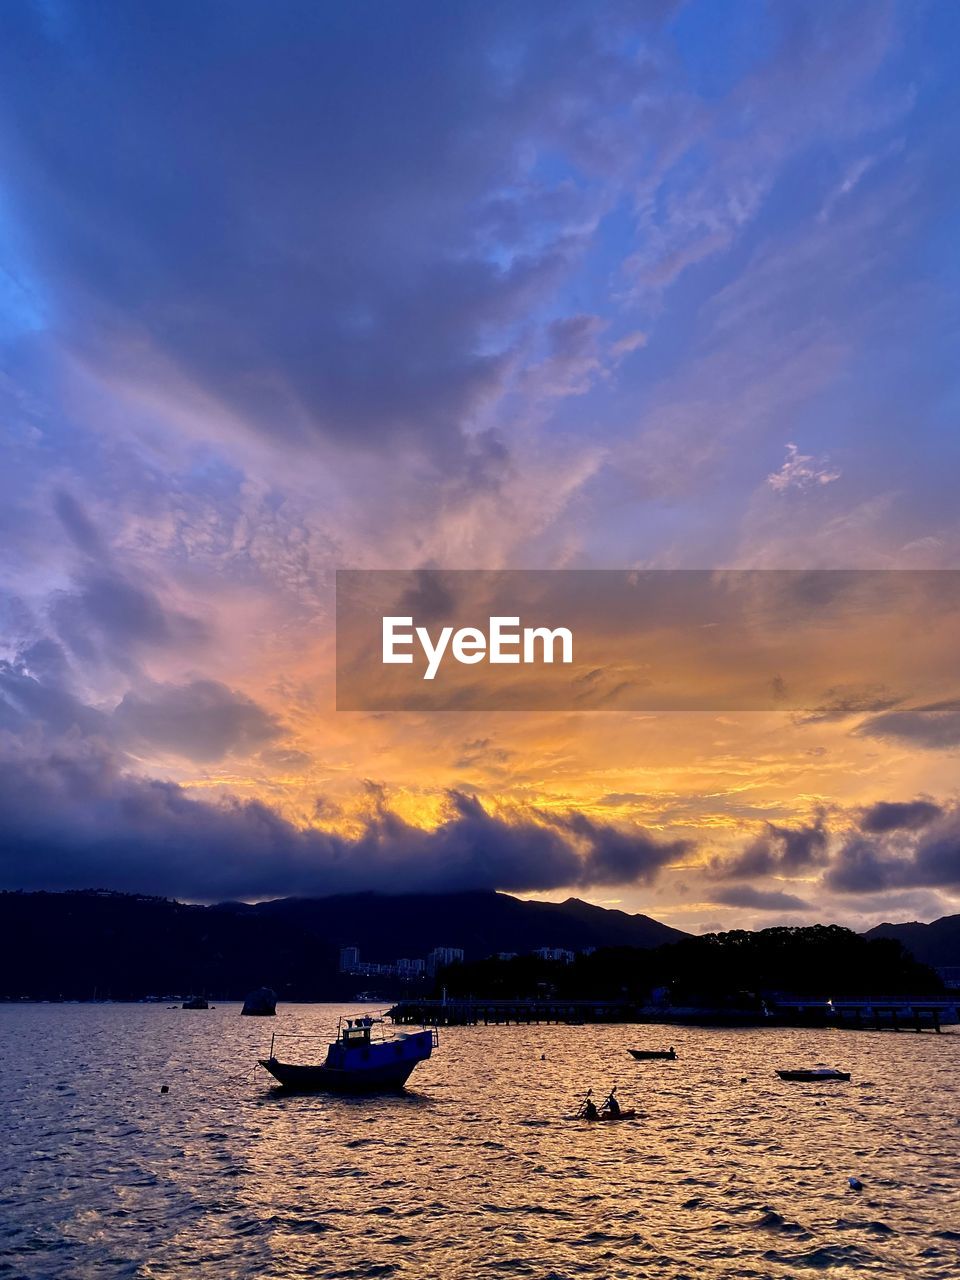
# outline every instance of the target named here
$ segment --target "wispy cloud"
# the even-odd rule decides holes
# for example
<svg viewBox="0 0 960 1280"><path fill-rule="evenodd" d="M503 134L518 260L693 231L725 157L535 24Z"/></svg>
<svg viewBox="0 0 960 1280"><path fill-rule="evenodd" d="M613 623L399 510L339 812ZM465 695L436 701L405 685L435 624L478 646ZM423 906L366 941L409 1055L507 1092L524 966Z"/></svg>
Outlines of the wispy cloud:
<svg viewBox="0 0 960 1280"><path fill-rule="evenodd" d="M779 470L770 474L766 479L773 491L782 492L792 489L804 489L812 485L826 485L840 478L841 472L830 467L826 459L800 453L795 443L788 443L786 447L787 455L785 461Z"/></svg>

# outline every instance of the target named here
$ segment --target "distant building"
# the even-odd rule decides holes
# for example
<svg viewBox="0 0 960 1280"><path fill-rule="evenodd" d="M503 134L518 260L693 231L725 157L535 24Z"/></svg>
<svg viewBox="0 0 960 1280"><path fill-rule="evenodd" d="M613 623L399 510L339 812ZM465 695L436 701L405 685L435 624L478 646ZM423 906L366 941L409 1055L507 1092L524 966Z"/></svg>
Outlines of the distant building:
<svg viewBox="0 0 960 1280"><path fill-rule="evenodd" d="M566 963L573 963L576 954L572 951L560 948L543 947L536 950L534 954L539 958L546 961L552 961Z"/></svg>
<svg viewBox="0 0 960 1280"><path fill-rule="evenodd" d="M370 962L359 962L355 969L351 971L363 976L392 976L396 974L396 966L388 963Z"/></svg>
<svg viewBox="0 0 960 1280"><path fill-rule="evenodd" d="M354 946L345 946L340 948L339 959L339 972L344 973L352 973L358 971L360 964L360 952L358 947Z"/></svg>
<svg viewBox="0 0 960 1280"><path fill-rule="evenodd" d="M425 961L422 959L412 959L400 958L396 964L396 971L398 976L402 979L413 979L422 976L425 971Z"/></svg>
<svg viewBox="0 0 960 1280"><path fill-rule="evenodd" d="M516 958L517 954L516 952L501 951L496 953L495 954L494 958L500 961L508 961Z"/></svg>
<svg viewBox="0 0 960 1280"><path fill-rule="evenodd" d="M426 962L426 971L429 976L435 976L439 970L452 964L463 963L464 957L464 949L449 947L436 947L428 956Z"/></svg>

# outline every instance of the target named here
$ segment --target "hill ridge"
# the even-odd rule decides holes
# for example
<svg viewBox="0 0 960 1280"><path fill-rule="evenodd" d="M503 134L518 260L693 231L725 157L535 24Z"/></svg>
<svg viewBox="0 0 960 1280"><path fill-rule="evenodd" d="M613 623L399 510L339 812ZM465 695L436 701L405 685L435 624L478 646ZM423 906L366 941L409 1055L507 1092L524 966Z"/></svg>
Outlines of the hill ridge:
<svg viewBox="0 0 960 1280"><path fill-rule="evenodd" d="M358 979L337 975L339 947L359 946L362 960L381 964L403 958L424 958L437 946L461 947L469 960L501 952L524 952L547 946L577 951L612 946L654 947L689 936L642 914L630 915L580 903L577 907L485 891L400 895L371 892L315 898L283 898L254 903L189 904L170 899L92 889L60 892L0 891L0 997L88 999L96 993L121 998L200 991L237 998L259 985L271 985L290 999L342 998L357 993ZM581 906L597 913L582 919Z"/></svg>

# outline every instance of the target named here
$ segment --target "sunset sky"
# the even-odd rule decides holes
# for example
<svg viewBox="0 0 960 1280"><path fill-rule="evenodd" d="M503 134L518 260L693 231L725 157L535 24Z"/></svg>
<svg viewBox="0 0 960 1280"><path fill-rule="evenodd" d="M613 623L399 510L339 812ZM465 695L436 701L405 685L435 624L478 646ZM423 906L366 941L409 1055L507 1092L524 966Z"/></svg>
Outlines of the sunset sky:
<svg viewBox="0 0 960 1280"><path fill-rule="evenodd" d="M858 926L960 912L960 688L945 675L934 691L905 661L898 684L832 682L810 708L735 712L348 712L335 710L333 590L336 569L960 568L959 7L950 3L556 2L90 4L40 0L0 6L0 888L112 887L208 901L362 889L487 888L620 905L692 931L831 920Z"/></svg>

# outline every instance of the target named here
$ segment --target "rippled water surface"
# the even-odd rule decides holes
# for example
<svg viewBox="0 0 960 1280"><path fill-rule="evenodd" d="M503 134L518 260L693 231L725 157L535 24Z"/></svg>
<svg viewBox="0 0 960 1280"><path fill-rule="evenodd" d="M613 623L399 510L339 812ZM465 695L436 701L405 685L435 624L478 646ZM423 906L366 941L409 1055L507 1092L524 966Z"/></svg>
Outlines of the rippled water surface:
<svg viewBox="0 0 960 1280"><path fill-rule="evenodd" d="M808 1276L814 1272L960 1277L960 1034L602 1027L455 1028L441 1032L441 1049L414 1073L407 1096L360 1100L276 1095L253 1061L269 1044L270 1030L327 1033L342 1010L329 1006L287 1006L273 1022L241 1018L235 1004L204 1012L171 1011L162 1006L65 1006L0 1006L0 1276L41 1277L538 1277ZM607 1089L612 1082L643 1119L610 1127L565 1120L582 1088ZM774 1068L820 1062L853 1071L851 1084L786 1085L774 1078ZM677 1063L634 1063L626 1047L674 1045ZM847 1187L851 1173L864 1181L861 1193Z"/></svg>

